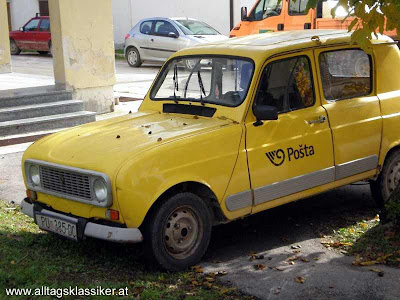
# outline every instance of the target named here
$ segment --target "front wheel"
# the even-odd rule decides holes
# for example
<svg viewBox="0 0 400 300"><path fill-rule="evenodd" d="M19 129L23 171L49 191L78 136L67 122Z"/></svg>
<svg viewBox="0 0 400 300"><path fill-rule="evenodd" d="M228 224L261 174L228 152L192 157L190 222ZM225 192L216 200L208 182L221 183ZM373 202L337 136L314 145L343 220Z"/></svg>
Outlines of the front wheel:
<svg viewBox="0 0 400 300"><path fill-rule="evenodd" d="M184 270L200 261L208 247L211 235L211 216L208 208L201 198L191 193L180 193L170 198L160 205L152 214L146 225L145 234L145 242L154 258L162 268L171 271L179 271Z"/></svg>
<svg viewBox="0 0 400 300"><path fill-rule="evenodd" d="M16 55L20 54L21 50L17 45L15 41L14 40L10 40L10 52L12 55Z"/></svg>
<svg viewBox="0 0 400 300"><path fill-rule="evenodd" d="M129 66L134 67L139 67L142 65L142 61L141 60L140 55L137 49L133 47L132 47L128 49L126 53L126 58L129 65Z"/></svg>
<svg viewBox="0 0 400 300"><path fill-rule="evenodd" d="M386 159L381 172L378 177L377 181L371 181L370 184L371 192L374 199L379 207L383 207L386 202L399 183L400 179L400 150L396 150L389 155Z"/></svg>

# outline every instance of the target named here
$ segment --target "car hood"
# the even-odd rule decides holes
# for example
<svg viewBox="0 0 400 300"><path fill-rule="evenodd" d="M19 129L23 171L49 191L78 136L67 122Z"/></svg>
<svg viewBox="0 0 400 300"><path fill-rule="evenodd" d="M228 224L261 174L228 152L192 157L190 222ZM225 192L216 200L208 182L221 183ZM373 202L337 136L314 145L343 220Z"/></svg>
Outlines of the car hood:
<svg viewBox="0 0 400 300"><path fill-rule="evenodd" d="M188 36L191 40L196 42L198 43L202 43L215 42L225 40L229 38L223 35L188 35Z"/></svg>
<svg viewBox="0 0 400 300"><path fill-rule="evenodd" d="M69 166L81 168L112 174L118 170L120 165L129 158L153 147L160 147L175 140L185 138L228 125L232 121L219 119L169 114L162 114L158 112L141 112L99 122L91 123L51 135L36 142L25 152L24 159L36 159Z"/></svg>

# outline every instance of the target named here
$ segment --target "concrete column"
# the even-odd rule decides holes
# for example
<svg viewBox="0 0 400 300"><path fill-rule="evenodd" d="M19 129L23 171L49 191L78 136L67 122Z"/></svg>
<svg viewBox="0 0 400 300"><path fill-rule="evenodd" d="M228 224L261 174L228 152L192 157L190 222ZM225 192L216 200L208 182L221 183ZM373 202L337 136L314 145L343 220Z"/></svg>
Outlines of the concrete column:
<svg viewBox="0 0 400 300"><path fill-rule="evenodd" d="M10 46L9 37L8 20L7 7L6 0L0 0L0 74L3 73L7 73L11 72L11 63Z"/></svg>
<svg viewBox="0 0 400 300"><path fill-rule="evenodd" d="M113 25L111 0L49 0L49 7L51 23L52 45L55 83L73 89L73 99L85 100L85 110L103 113L112 111L114 103L113 88L115 81L115 55L113 35Z"/></svg>

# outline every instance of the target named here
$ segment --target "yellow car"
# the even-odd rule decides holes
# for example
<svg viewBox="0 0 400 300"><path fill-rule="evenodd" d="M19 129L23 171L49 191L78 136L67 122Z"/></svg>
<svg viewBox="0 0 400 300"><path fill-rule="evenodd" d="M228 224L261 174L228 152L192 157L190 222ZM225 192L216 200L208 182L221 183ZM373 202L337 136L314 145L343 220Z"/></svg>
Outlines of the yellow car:
<svg viewBox="0 0 400 300"><path fill-rule="evenodd" d="M381 205L396 186L400 177L400 72L400 54L396 44L390 38L383 36L373 40L371 48L365 52L351 42L350 34L343 31L321 31L307 30L255 35L199 46L176 53L165 63L137 113L77 127L43 138L32 145L23 156L22 167L28 196L21 204L23 212L33 218L40 228L77 241L90 237L116 242L135 243L144 241L158 265L169 270L182 270L198 262L208 247L213 225L227 222L361 180L369 180L375 197ZM185 67L187 59L193 62L192 68Z"/></svg>

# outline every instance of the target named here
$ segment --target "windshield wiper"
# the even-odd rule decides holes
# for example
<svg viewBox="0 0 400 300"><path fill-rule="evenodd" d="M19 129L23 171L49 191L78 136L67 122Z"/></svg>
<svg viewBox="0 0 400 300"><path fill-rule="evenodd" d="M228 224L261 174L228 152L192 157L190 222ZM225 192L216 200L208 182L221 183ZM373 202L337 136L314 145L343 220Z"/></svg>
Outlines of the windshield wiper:
<svg viewBox="0 0 400 300"><path fill-rule="evenodd" d="M201 105L203 105L204 107L205 104L203 100L203 96L202 95L206 96L206 94L203 83L200 72L200 68L198 71L198 80L200 91L200 101Z"/></svg>
<svg viewBox="0 0 400 300"><path fill-rule="evenodd" d="M174 96L173 96L175 101L178 103L176 93L176 91L179 91L178 74L178 69L177 65L175 65L174 70L173 80L174 88ZM178 97L180 98L179 95Z"/></svg>

